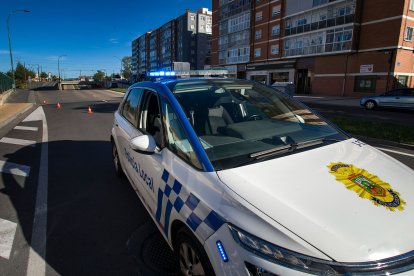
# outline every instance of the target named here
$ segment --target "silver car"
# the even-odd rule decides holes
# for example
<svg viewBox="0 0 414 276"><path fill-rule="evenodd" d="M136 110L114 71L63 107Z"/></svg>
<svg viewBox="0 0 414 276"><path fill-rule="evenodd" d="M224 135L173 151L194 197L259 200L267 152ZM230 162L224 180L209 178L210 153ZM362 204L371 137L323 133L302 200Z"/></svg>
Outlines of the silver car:
<svg viewBox="0 0 414 276"><path fill-rule="evenodd" d="M414 88L402 88L398 89L392 90L377 96L371 96L363 97L360 102L360 105L365 107L367 109L371 110L377 108L393 108L414 109Z"/></svg>

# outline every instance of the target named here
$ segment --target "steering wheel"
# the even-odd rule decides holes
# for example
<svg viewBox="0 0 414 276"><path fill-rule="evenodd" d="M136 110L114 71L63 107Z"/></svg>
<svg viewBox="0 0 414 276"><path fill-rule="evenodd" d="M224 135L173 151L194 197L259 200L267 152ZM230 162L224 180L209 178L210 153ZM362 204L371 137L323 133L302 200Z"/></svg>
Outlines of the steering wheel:
<svg viewBox="0 0 414 276"><path fill-rule="evenodd" d="M244 120L249 121L263 120L263 117L259 115L255 114L250 116L246 119Z"/></svg>

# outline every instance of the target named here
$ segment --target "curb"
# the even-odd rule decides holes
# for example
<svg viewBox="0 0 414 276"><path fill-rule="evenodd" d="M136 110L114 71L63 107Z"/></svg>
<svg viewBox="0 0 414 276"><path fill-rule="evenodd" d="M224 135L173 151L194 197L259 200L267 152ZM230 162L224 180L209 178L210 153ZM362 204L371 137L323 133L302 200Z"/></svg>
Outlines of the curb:
<svg viewBox="0 0 414 276"><path fill-rule="evenodd" d="M105 89L106 92L108 92L120 95L125 95L125 93L115 91L111 90Z"/></svg>
<svg viewBox="0 0 414 276"><path fill-rule="evenodd" d="M24 120L25 115L33 111L37 108L37 104L32 103L32 104L28 106L18 113L17 113L12 117L7 120L0 122L0 137L4 136L7 133L13 128L17 120L18 121L20 122L23 118Z"/></svg>
<svg viewBox="0 0 414 276"><path fill-rule="evenodd" d="M412 145L385 140L374 138L356 135L351 135L351 136L369 144L373 144L380 145L389 146L398 148L402 148L410 150L414 150L414 145Z"/></svg>

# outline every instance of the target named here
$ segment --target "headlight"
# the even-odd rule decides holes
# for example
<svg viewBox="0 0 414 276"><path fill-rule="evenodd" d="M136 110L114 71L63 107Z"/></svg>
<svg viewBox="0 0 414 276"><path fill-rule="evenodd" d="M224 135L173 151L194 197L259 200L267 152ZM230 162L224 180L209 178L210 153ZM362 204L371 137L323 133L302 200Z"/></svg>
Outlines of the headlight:
<svg viewBox="0 0 414 276"><path fill-rule="evenodd" d="M289 268L311 274L320 275L389 275L414 269L414 251L395 257L374 262L354 263L343 263L324 260L305 255L286 249L263 240L233 226L229 225L230 231L236 242L249 251L270 261Z"/></svg>

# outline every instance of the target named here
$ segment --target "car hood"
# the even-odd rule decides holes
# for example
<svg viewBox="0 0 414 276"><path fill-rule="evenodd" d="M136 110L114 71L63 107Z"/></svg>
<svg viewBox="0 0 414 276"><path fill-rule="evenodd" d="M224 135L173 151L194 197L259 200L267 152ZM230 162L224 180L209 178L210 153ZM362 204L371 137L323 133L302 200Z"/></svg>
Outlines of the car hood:
<svg viewBox="0 0 414 276"><path fill-rule="evenodd" d="M376 149L353 139L271 160L218 172L220 179L231 189L276 222L288 229L333 259L340 262L362 262L379 260L399 255L414 250L414 171L406 166Z"/></svg>

